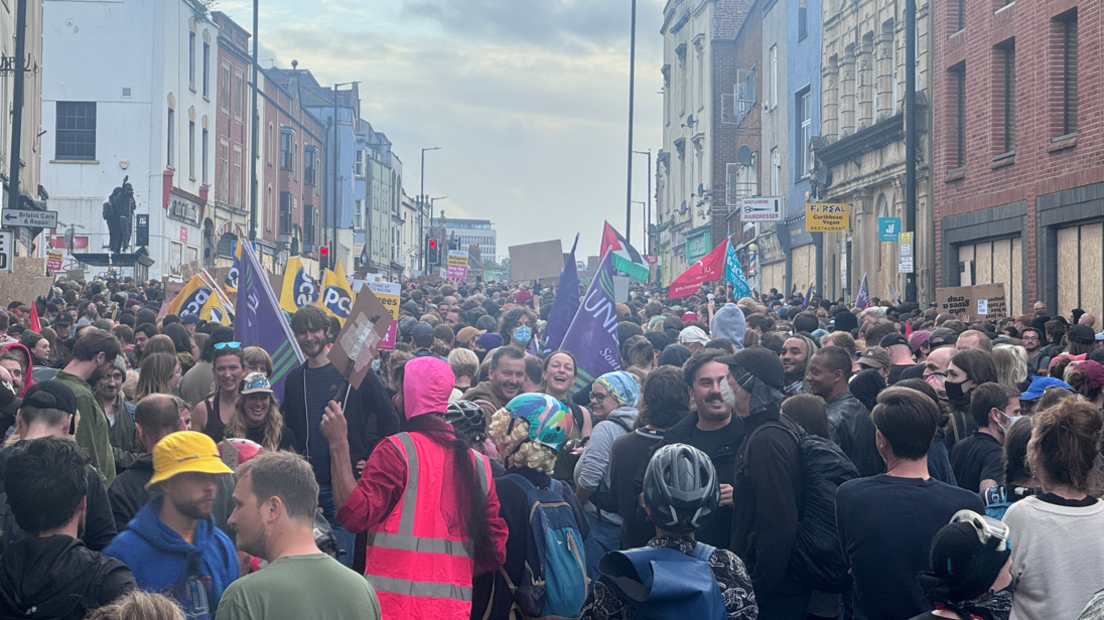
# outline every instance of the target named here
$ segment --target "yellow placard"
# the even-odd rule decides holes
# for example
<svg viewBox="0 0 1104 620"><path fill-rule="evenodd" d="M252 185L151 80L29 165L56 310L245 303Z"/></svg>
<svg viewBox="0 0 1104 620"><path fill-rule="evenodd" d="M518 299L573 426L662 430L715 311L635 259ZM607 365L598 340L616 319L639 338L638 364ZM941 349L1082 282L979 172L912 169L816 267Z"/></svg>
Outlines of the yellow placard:
<svg viewBox="0 0 1104 620"><path fill-rule="evenodd" d="M468 252L459 252L453 251L448 254L447 259L447 266L464 267L468 266Z"/></svg>
<svg viewBox="0 0 1104 620"><path fill-rule="evenodd" d="M807 232L841 232L849 230L849 217L850 205L845 203L806 203L806 221L805 226Z"/></svg>

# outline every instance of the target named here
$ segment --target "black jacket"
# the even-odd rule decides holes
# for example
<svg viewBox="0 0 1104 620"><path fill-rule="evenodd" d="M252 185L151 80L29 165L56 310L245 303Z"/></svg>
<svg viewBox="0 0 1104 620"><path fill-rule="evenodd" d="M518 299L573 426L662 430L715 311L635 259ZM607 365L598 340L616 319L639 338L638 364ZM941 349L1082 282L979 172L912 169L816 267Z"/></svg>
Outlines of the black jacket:
<svg viewBox="0 0 1104 620"><path fill-rule="evenodd" d="M827 402L825 406L831 434L831 438L857 467L860 477L867 477L881 473L884 468L884 463L876 448L875 429L867 409L849 390L845 390L834 398Z"/></svg>
<svg viewBox="0 0 1104 620"><path fill-rule="evenodd" d="M701 431L697 429L698 413L693 411L674 426L667 430L662 441L663 445L681 443L693 446L705 452L713 462L719 483L734 485L737 454L745 435L745 422L734 414L729 424L716 433L723 434L724 440L719 446L711 449L695 439ZM733 550L729 545L733 511L731 507L719 507L717 511L696 534L697 540L713 546ZM739 496L734 495L734 501L740 502ZM643 480L642 471L638 479Z"/></svg>
<svg viewBox="0 0 1104 620"><path fill-rule="evenodd" d="M343 405L347 422L351 464L355 478L357 462L368 458L378 442L388 436L398 433L400 428L400 420L385 388L373 372L368 372L359 389L352 389ZM295 450L300 454L307 455L308 423L304 390L304 363L290 371L284 385L284 398L282 407L285 423L293 432L296 441Z"/></svg>
<svg viewBox="0 0 1104 620"><path fill-rule="evenodd" d="M121 561L90 550L80 540L64 535L56 535L44 538L26 537L10 545L0 561L0 618L13 619L50 618L80 620L91 610L107 604L136 587L135 580L129 568Z"/></svg>
<svg viewBox="0 0 1104 620"><path fill-rule="evenodd" d="M150 499L150 493L144 488L154 473L151 453L145 453L118 475L107 492L114 524L119 533L127 530L129 522ZM227 520L233 509L233 493L235 486L234 477L229 475L219 476L216 500L212 513L215 517L217 527L233 539Z"/></svg>
<svg viewBox="0 0 1104 620"><path fill-rule="evenodd" d="M82 541L92 551L102 551L114 539L118 532L112 517L110 501L102 479L93 467L87 466L87 479L88 485L86 511L86 521ZM22 538L24 532L18 527L8 504L3 482L3 471L7 460L14 451L23 445L26 441L19 441L0 452L0 554L4 553L7 547Z"/></svg>

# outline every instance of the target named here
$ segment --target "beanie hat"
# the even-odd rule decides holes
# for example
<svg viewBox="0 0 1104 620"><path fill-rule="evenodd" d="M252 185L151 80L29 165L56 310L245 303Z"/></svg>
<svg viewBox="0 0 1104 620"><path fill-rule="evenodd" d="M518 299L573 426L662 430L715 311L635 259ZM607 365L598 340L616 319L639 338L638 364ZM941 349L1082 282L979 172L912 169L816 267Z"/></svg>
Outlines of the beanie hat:
<svg viewBox="0 0 1104 620"><path fill-rule="evenodd" d="M831 331L845 331L850 332L858 327L858 320L855 315L848 311L844 310L835 315L833 325Z"/></svg>
<svg viewBox="0 0 1104 620"><path fill-rule="evenodd" d="M933 538L930 557L932 570L919 572L918 580L926 596L934 603L957 603L975 599L988 591L1010 556L1010 550L1005 541L992 536L983 544L974 525L964 522L952 522L939 530Z"/></svg>
<svg viewBox="0 0 1104 620"><path fill-rule="evenodd" d="M713 338L725 338L733 343L737 351L743 349L743 343L746 327L746 321L743 312L733 303L727 303L715 313L710 328Z"/></svg>
<svg viewBox="0 0 1104 620"><path fill-rule="evenodd" d="M634 375L624 371L613 371L602 375L594 382L604 387L617 402L619 407L635 407L640 395L640 385Z"/></svg>

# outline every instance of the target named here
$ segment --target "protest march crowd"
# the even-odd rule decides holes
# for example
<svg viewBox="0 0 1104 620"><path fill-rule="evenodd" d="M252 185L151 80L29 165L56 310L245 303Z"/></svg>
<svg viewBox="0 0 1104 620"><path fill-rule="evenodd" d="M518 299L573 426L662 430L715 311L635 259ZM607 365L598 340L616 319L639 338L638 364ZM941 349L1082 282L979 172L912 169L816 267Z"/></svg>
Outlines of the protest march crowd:
<svg viewBox="0 0 1104 620"><path fill-rule="evenodd" d="M620 304L599 277L586 291L495 282L413 281L402 285L391 348L378 351L363 381L352 384L330 358L343 322L316 302L282 315L303 362L284 369L273 349L242 340L240 326L168 311L159 283L126 279L69 281L62 277L38 300L5 300L0 315L0 618L191 619L378 618L399 619L630 618L1067 620L1104 618L1104 483L1100 451L1104 414L1104 351L1092 314L1053 312L1038 302L1029 314L968 322L930 307L865 298L855 304L774 290L738 297L721 284L669 299L656 285L636 283Z"/></svg>

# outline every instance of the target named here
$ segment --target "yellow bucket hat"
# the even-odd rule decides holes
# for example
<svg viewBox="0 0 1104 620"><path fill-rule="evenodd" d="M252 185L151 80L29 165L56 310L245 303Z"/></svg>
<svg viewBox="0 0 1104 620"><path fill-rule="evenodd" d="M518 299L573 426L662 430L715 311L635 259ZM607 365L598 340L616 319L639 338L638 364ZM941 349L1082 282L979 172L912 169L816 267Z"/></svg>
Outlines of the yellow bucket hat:
<svg viewBox="0 0 1104 620"><path fill-rule="evenodd" d="M153 455L154 475L145 486L146 490L178 474L189 472L216 474L230 474L234 471L222 462L217 446L212 439L203 433L191 431L183 431L173 433L163 438L154 446Z"/></svg>

